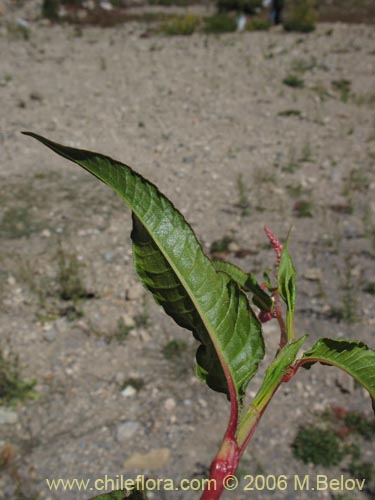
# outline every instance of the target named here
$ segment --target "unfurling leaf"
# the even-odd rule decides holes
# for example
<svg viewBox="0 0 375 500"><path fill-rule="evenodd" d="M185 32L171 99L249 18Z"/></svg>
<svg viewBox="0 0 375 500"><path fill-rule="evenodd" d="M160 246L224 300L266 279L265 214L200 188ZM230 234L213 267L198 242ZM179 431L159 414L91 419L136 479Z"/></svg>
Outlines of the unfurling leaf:
<svg viewBox="0 0 375 500"><path fill-rule="evenodd" d="M213 264L217 270L227 273L245 292L253 292L253 301L256 306L264 312L268 312L272 309L273 303L271 298L260 286L252 273L245 273L243 270L231 263L218 260L213 260Z"/></svg>
<svg viewBox="0 0 375 500"><path fill-rule="evenodd" d="M295 284L296 274L292 260L288 252L288 244L286 243L282 249L280 263L278 271L278 290L281 297L287 306L287 334L289 340L294 340L294 318L296 295L296 288Z"/></svg>

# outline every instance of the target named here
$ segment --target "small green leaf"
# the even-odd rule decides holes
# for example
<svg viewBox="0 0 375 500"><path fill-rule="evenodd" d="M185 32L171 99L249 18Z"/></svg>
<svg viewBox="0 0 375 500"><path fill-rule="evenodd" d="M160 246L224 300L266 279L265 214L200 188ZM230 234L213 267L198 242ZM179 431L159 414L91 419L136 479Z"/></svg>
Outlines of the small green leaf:
<svg viewBox="0 0 375 500"><path fill-rule="evenodd" d="M296 273L292 260L288 252L288 243L286 243L282 249L278 275L278 289L281 297L287 306L287 332L289 341L294 339L294 318L296 294L296 285L295 287Z"/></svg>
<svg viewBox="0 0 375 500"><path fill-rule="evenodd" d="M359 382L363 387L367 389L373 399L375 398L375 352L362 342L343 339L336 339L322 338L307 352L303 356L297 363L297 367L301 365L305 368L309 368L316 362L335 366L345 371Z"/></svg>
<svg viewBox="0 0 375 500"><path fill-rule="evenodd" d="M291 258L288 252L287 244L285 244L282 251L278 275L278 287L280 295L284 301L287 305L288 309L293 313L295 309L295 300L296 296L295 279L296 275L294 266Z"/></svg>
<svg viewBox="0 0 375 500"><path fill-rule="evenodd" d="M241 399L250 380L254 375L264 355L264 345L260 324L250 307L246 296L234 281L225 273L217 271L210 260L204 253L193 231L184 218L166 197L160 193L156 187L126 165L101 154L63 146L33 133L27 133L60 155L76 163L114 189L132 210L134 226L132 235L136 269L143 283L151 292L156 300L177 323L192 331L195 337L201 344L197 352L198 373L213 390L224 392L231 398Z"/></svg>

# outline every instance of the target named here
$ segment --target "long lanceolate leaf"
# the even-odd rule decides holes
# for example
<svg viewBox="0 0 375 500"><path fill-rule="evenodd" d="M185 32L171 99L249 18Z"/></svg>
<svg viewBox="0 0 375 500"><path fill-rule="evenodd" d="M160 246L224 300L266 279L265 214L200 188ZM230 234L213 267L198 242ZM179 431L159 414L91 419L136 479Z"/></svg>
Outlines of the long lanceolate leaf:
<svg viewBox="0 0 375 500"><path fill-rule="evenodd" d="M255 373L258 365L264 355L264 346L259 323L249 306L246 296L227 274L216 271L212 263L204 253L192 230L183 217L157 188L127 166L106 156L63 146L31 133L27 133L64 157L76 163L113 188L131 208L135 224L132 237L137 272L144 284L168 313L177 323L194 332L195 337L203 344L197 351L198 373L213 389L224 392L230 397L241 398L249 381Z"/></svg>
<svg viewBox="0 0 375 500"><path fill-rule="evenodd" d="M312 364L318 362L338 367L346 372L357 380L361 385L367 389L373 399L375 399L375 351L371 349L362 342L343 339L337 339L321 338L309 351L304 353L303 357L296 363L296 368L302 365L305 368L310 368Z"/></svg>

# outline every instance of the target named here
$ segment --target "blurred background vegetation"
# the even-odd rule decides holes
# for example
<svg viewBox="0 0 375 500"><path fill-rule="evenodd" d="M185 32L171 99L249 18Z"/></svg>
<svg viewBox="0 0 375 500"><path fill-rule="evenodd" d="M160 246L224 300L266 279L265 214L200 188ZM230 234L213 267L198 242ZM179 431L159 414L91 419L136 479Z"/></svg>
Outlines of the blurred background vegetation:
<svg viewBox="0 0 375 500"><path fill-rule="evenodd" d="M68 22L80 24L94 24L104 26L108 26L140 18L149 21L163 22L161 32L170 35L189 35L196 31L215 32L224 32L235 31L239 29L256 30L268 30L271 25L270 17L271 9L263 0L104 0L42 0L41 15L53 22ZM314 30L317 21L326 22L339 21L372 23L375 19L375 3L371 0L284 0L284 6L282 18L283 28L288 31L307 32ZM238 23L241 15L246 17L246 22ZM273 4L271 0L267 3Z"/></svg>

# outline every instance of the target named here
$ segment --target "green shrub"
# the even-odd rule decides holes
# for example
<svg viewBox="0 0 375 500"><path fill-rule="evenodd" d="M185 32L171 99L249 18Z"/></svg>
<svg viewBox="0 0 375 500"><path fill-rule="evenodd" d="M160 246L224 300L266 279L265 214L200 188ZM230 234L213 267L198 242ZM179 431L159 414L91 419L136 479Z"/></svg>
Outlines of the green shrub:
<svg viewBox="0 0 375 500"><path fill-rule="evenodd" d="M237 24L235 18L229 16L225 14L218 14L213 16L205 18L205 29L204 27L206 33L217 33L234 32L237 28Z"/></svg>
<svg viewBox="0 0 375 500"><path fill-rule="evenodd" d="M360 480L365 480L368 484L374 476L375 472L373 464L369 462L363 462L352 460L350 463L348 468L350 473L354 478L358 478Z"/></svg>
<svg viewBox="0 0 375 500"><path fill-rule="evenodd" d="M295 88L303 88L304 86L304 80L295 75L291 74L285 78L283 79L283 83L288 86Z"/></svg>
<svg viewBox="0 0 375 500"><path fill-rule="evenodd" d="M342 102L347 102L351 94L351 81L346 79L341 79L339 80L335 80L331 82L333 89L340 93L340 98Z"/></svg>
<svg viewBox="0 0 375 500"><path fill-rule="evenodd" d="M348 412L344 418L345 424L352 430L358 433L368 440L375 439L375 433L374 424L372 420L367 420L364 416L357 412Z"/></svg>
<svg viewBox="0 0 375 500"><path fill-rule="evenodd" d="M252 14L256 13L256 11L262 7L262 0L217 0L216 4L219 12L240 11L248 14Z"/></svg>
<svg viewBox="0 0 375 500"><path fill-rule="evenodd" d="M293 208L294 212L295 215L300 218L308 218L313 217L313 206L311 202L310 201L301 199L296 201Z"/></svg>
<svg viewBox="0 0 375 500"><path fill-rule="evenodd" d="M67 254L60 248L57 257L58 268L57 281L59 290L58 292L61 299L65 301L76 301L80 298L87 298L89 294L82 283L80 273L80 265L77 257L73 254Z"/></svg>
<svg viewBox="0 0 375 500"><path fill-rule="evenodd" d="M260 17L254 17L248 21L246 26L246 30L251 31L266 31L270 29L271 25L270 21L268 19Z"/></svg>
<svg viewBox="0 0 375 500"><path fill-rule="evenodd" d="M306 33L314 30L317 19L317 13L314 4L314 0L292 0L285 16L285 20L283 24L285 31L294 31Z"/></svg>
<svg viewBox="0 0 375 500"><path fill-rule="evenodd" d="M46 18L51 20L56 21L59 19L60 0L43 0L42 9L42 16Z"/></svg>
<svg viewBox="0 0 375 500"><path fill-rule="evenodd" d="M300 459L305 463L312 463L316 465L322 465L327 467L339 464L346 453L341 448L338 436L332 430L324 430L314 427L300 429L292 445L293 453L295 457Z"/></svg>
<svg viewBox="0 0 375 500"><path fill-rule="evenodd" d="M4 356L2 351L0 349L0 405L7 404L13 404L21 400L28 398L34 398L37 396L33 389L37 381L26 381L22 380L20 373L18 357L14 355L9 355L6 359Z"/></svg>
<svg viewBox="0 0 375 500"><path fill-rule="evenodd" d="M226 235L221 238L221 239L213 241L210 247L210 253L217 253L228 252L230 244L234 242L234 241L233 237Z"/></svg>
<svg viewBox="0 0 375 500"><path fill-rule="evenodd" d="M201 23L201 17L191 14L187 14L182 16L177 16L166 22L161 28L163 32L167 35L173 36L177 35L181 35L185 36L190 35L196 30Z"/></svg>

